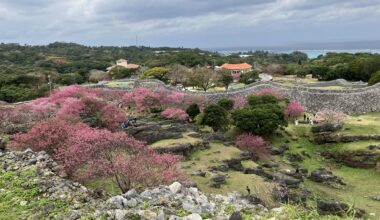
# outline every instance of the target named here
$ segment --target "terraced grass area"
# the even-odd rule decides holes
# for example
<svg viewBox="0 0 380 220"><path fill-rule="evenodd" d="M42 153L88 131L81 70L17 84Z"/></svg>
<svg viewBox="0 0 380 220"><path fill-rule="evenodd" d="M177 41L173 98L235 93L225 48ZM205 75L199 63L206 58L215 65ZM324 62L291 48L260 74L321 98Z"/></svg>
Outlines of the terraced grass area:
<svg viewBox="0 0 380 220"><path fill-rule="evenodd" d="M247 195L246 186L250 188L252 193L254 193L269 204L274 204L270 196L274 184L265 181L259 176L252 174L245 174L242 172L229 170L228 172L220 174L226 174L230 177L226 180L226 184L221 185L221 188L214 188L210 186L210 173L206 171L206 177L192 176L191 179L196 182L199 188L205 193L226 194L235 191L237 191ZM225 159L240 158L240 150L233 146L226 146L217 142L210 143L210 149L198 151L192 154L192 159L183 162L183 165L191 165L189 168L183 170L190 175L190 174L197 170L208 171L208 167L218 165ZM242 163L245 168L252 168L258 165L252 161L243 161Z"/></svg>
<svg viewBox="0 0 380 220"><path fill-rule="evenodd" d="M348 143L342 143L330 145L317 145L309 141L311 136L310 131L310 127L306 125L302 125L298 126L290 125L284 133L287 133L297 137L298 141L292 141L290 137L286 135L282 138L275 138L275 145L281 143L282 141L289 140L290 151L299 153L302 151L306 151L310 156L310 158L306 157L304 161L300 164L302 168L307 168L309 172L317 168L326 168L330 170L337 176L342 177L347 186L342 189L337 189L307 180L304 183L308 190L323 198L335 198L363 209L370 213L375 213L376 217L380 217L380 203L369 198L371 196L380 194L380 174L375 171L375 169L369 169L353 168L338 164L331 160L326 160L321 156L321 152L333 148L339 148L339 150L359 150L375 143L379 144L379 142L368 141L364 141ZM368 114L370 115L358 116L358 118L371 118L379 114ZM349 118L351 118L345 126L352 126L351 122L356 121L354 116ZM366 125L362 124L361 126L365 127ZM371 124L368 120L366 123Z"/></svg>
<svg viewBox="0 0 380 220"><path fill-rule="evenodd" d="M191 137L188 135L192 132L185 132L187 133L183 133L183 137L182 138L174 139L167 139L158 141L150 145L152 148L163 147L167 147L183 143L189 143L193 144L197 142L202 141L202 139L198 138Z"/></svg>
<svg viewBox="0 0 380 220"><path fill-rule="evenodd" d="M345 125L344 126L344 130L340 133L344 135L361 135L376 134L380 134L380 112L375 112L377 113L370 113L363 115L353 116L349 116Z"/></svg>

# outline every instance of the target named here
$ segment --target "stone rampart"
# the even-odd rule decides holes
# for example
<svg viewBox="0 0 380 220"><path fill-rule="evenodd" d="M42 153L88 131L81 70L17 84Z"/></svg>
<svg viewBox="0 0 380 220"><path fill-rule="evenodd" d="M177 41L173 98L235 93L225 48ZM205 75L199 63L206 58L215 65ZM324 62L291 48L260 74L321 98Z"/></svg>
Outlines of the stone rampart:
<svg viewBox="0 0 380 220"><path fill-rule="evenodd" d="M288 86L273 82L257 82L238 89L232 89L226 92L222 91L214 92L202 92L184 91L188 94L201 96L207 99L210 103L214 103L218 100L224 97L234 97L241 96L246 97L253 94L258 91L264 89L273 89L283 94L287 98L298 101L310 112L316 112L325 109L340 111L351 114L355 114L373 112L380 112L380 83L373 86L346 90L326 89L309 88ZM148 87L152 89L165 86L161 81L155 80L145 80L133 82L135 87L141 86ZM166 86L168 90L173 88ZM98 87L103 87L99 85Z"/></svg>

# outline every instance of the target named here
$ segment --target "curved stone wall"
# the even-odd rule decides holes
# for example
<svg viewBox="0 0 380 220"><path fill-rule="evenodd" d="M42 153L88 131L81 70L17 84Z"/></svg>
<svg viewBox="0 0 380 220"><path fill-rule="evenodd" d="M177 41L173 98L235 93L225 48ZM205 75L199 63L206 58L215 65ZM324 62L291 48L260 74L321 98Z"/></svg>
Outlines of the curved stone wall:
<svg viewBox="0 0 380 220"><path fill-rule="evenodd" d="M369 87L346 90L335 90L298 87L287 86L272 82L258 82L239 89L232 89L227 92L196 92L186 91L187 94L198 95L206 98L209 102L214 103L221 98L226 97L234 97L241 96L246 97L253 94L261 89L268 88L275 90L281 93L286 97L292 100L297 100L310 112L316 112L325 109L340 111L351 114L359 113L380 112L380 83ZM155 80L143 80L134 82L134 87L142 86L154 89L160 87L165 86L161 81ZM166 86L167 90L173 88ZM95 87L102 87L101 84Z"/></svg>

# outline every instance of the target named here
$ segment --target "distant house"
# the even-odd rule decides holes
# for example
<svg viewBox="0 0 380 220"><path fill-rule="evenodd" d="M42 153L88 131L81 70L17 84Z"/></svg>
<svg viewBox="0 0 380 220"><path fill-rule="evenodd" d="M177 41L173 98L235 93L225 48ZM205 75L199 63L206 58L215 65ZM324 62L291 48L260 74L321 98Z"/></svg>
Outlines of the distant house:
<svg viewBox="0 0 380 220"><path fill-rule="evenodd" d="M249 63L233 64L226 63L222 65L221 68L224 69L231 71L231 74L234 75L241 74L252 70L252 65L248 64Z"/></svg>
<svg viewBox="0 0 380 220"><path fill-rule="evenodd" d="M116 65L111 66L107 68L107 72L111 71L113 68L118 67L116 66L123 67L129 69L138 69L140 66L136 64L128 63L128 61L124 59L120 59L116 61Z"/></svg>

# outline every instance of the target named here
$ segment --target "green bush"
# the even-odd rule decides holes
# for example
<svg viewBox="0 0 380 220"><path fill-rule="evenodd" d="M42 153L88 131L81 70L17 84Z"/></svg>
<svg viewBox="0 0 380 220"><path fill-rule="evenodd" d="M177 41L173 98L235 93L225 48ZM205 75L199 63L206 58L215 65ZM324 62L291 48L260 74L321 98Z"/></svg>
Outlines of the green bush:
<svg viewBox="0 0 380 220"><path fill-rule="evenodd" d="M186 112L192 120L199 114L200 114L200 109L198 105L199 104L194 103L190 105L186 110Z"/></svg>
<svg viewBox="0 0 380 220"><path fill-rule="evenodd" d="M223 98L219 100L217 104L221 107L228 111L232 110L234 105L234 102L232 100L225 98Z"/></svg>
<svg viewBox="0 0 380 220"><path fill-rule="evenodd" d="M375 84L380 82L380 71L377 72L373 74L368 82L368 84L369 86L374 85L375 85Z"/></svg>
<svg viewBox="0 0 380 220"><path fill-rule="evenodd" d="M204 116L202 122L203 125L207 125L211 127L214 131L216 131L227 128L228 126L228 112L223 108L217 105L210 105L206 107L204 111Z"/></svg>
<svg viewBox="0 0 380 220"><path fill-rule="evenodd" d="M278 98L272 95L268 94L263 94L265 95L255 96L249 96L247 100L248 100L248 102L249 106L254 107L259 106L257 105L270 104L277 104L279 102Z"/></svg>
<svg viewBox="0 0 380 220"><path fill-rule="evenodd" d="M80 74L76 73L66 73L64 74L60 74L57 80L58 82L58 84L65 85L79 84L84 82L83 78Z"/></svg>
<svg viewBox="0 0 380 220"><path fill-rule="evenodd" d="M195 124L199 127L201 127L203 124L202 125L204 117L204 113L203 112L199 114L194 118Z"/></svg>
<svg viewBox="0 0 380 220"><path fill-rule="evenodd" d="M285 119L283 112L280 106L273 104L264 104L258 106L254 108L247 108L235 110L232 114L232 118L236 127L247 132L250 132L257 135L263 136L267 136L271 134L281 126L286 126L287 122Z"/></svg>

